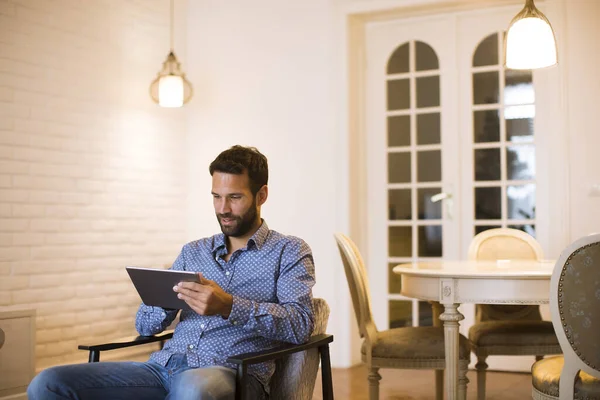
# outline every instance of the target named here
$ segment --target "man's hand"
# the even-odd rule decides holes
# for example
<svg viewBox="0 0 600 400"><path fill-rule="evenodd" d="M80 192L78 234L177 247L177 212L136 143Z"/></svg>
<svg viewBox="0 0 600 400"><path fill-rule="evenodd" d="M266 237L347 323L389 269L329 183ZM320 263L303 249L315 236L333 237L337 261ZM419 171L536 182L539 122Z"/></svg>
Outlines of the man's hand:
<svg viewBox="0 0 600 400"><path fill-rule="evenodd" d="M173 287L173 290L178 293L177 297L183 300L197 313L201 315L214 315L219 314L224 318L228 318L232 308L233 301L233 297L222 289L218 284L211 280L205 278L199 273L199 283L193 282L181 282L177 285Z"/></svg>

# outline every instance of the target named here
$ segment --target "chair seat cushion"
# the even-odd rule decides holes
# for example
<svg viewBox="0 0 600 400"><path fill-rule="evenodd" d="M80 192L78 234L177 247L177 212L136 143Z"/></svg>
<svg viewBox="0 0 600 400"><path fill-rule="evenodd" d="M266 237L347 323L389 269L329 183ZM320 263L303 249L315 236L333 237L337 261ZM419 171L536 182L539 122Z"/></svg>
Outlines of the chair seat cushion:
<svg viewBox="0 0 600 400"><path fill-rule="evenodd" d="M477 323L470 328L469 333L469 339L474 346L522 346L545 345L559 345L558 340L555 334L552 322L548 321L486 321Z"/></svg>
<svg viewBox="0 0 600 400"><path fill-rule="evenodd" d="M564 358L562 355L543 359L535 363L532 368L532 384L534 388L540 392L550 396L554 396L558 398L559 394L559 385L560 375L564 365ZM575 399L600 399L600 380L582 371L581 370L575 381Z"/></svg>
<svg viewBox="0 0 600 400"><path fill-rule="evenodd" d="M429 327L404 327L378 332L377 339L373 345L372 352L373 357L378 358L411 359L445 359L444 336L443 328ZM460 359L464 360L468 359L470 352L470 346L466 337L460 334L459 343L459 355ZM364 341L361 348L361 353L366 354L366 341Z"/></svg>

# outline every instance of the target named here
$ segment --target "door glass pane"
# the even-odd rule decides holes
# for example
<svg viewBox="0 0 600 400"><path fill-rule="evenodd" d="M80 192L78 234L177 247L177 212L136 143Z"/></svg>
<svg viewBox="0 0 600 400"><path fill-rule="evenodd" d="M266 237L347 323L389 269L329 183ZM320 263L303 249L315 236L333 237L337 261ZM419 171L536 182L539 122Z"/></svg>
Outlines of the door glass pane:
<svg viewBox="0 0 600 400"><path fill-rule="evenodd" d="M394 300L389 300L389 313L390 329L404 327L408 327L412 326L412 301Z"/></svg>
<svg viewBox="0 0 600 400"><path fill-rule="evenodd" d="M406 183L411 181L411 163L410 159L411 155L410 152L396 152L392 153L388 153L388 183Z"/></svg>
<svg viewBox="0 0 600 400"><path fill-rule="evenodd" d="M397 274L393 272L393 268L397 265L399 264L396 263L389 263L388 266L388 292L391 294L400 294L401 288L401 275Z"/></svg>
<svg viewBox="0 0 600 400"><path fill-rule="evenodd" d="M535 238L536 236L535 225L510 225L507 227L520 230L525 232Z"/></svg>
<svg viewBox="0 0 600 400"><path fill-rule="evenodd" d="M492 148L494 149L478 149L474 150L475 174L475 181L491 181L500 180L501 176L500 153L500 149Z"/></svg>
<svg viewBox="0 0 600 400"><path fill-rule="evenodd" d="M526 185L516 185L507 187L507 191L508 219L535 219L535 184L530 184Z"/></svg>
<svg viewBox="0 0 600 400"><path fill-rule="evenodd" d="M500 125L499 112L495 110L474 111L474 143L495 142L499 142L500 138Z"/></svg>
<svg viewBox="0 0 600 400"><path fill-rule="evenodd" d="M533 141L534 123L533 118L517 118L513 119L506 119L506 129L507 141L518 143L529 142Z"/></svg>
<svg viewBox="0 0 600 400"><path fill-rule="evenodd" d="M418 242L418 257L442 257L442 226L418 226L418 233L419 237Z"/></svg>
<svg viewBox="0 0 600 400"><path fill-rule="evenodd" d="M478 225L476 226L475 227L475 231L474 235L476 235L484 231L491 229L497 228L501 228L501 226L492 226Z"/></svg>
<svg viewBox="0 0 600 400"><path fill-rule="evenodd" d="M418 305L419 311L419 326L433 326L433 312L431 304L428 302L423 301L419 301Z"/></svg>
<svg viewBox="0 0 600 400"><path fill-rule="evenodd" d="M530 180L535 179L535 149L533 145L517 146L507 147L507 179L512 180Z"/></svg>
<svg viewBox="0 0 600 400"><path fill-rule="evenodd" d="M411 197L411 189L395 189L393 190L389 190L388 194L389 216L389 220L409 220L412 218Z"/></svg>
<svg viewBox="0 0 600 400"><path fill-rule="evenodd" d="M429 151L417 151L417 182L438 182L442 180L441 167L441 150L433 150Z"/></svg>
<svg viewBox="0 0 600 400"><path fill-rule="evenodd" d="M522 106L509 106L504 109L505 119L509 120L514 119L531 118L535 118L535 105L524 105Z"/></svg>
<svg viewBox="0 0 600 400"><path fill-rule="evenodd" d="M534 89L532 79L532 72L529 70L517 70L505 69L505 77L504 100L505 105L512 105L533 104L535 101Z"/></svg>
<svg viewBox="0 0 600 400"><path fill-rule="evenodd" d="M405 43L397 48L389 59L387 69L387 73L390 74L406 73L409 72L409 44Z"/></svg>
<svg viewBox="0 0 600 400"><path fill-rule="evenodd" d="M416 79L417 101L417 108L434 107L438 107L440 104L440 91L439 76L434 76L430 77L422 77Z"/></svg>
<svg viewBox="0 0 600 400"><path fill-rule="evenodd" d="M388 126L388 147L405 146L410 146L410 116L406 115L407 116L392 116L387 118Z"/></svg>
<svg viewBox="0 0 600 400"><path fill-rule="evenodd" d="M401 79L397 80L387 80L387 103L389 111L396 110L404 110L410 108L410 90L409 79Z"/></svg>
<svg viewBox="0 0 600 400"><path fill-rule="evenodd" d="M474 54L473 59L473 66L476 67L481 66L498 65L498 33L493 33L484 39L478 46Z"/></svg>
<svg viewBox="0 0 600 400"><path fill-rule="evenodd" d="M474 104L494 104L499 103L499 73L496 71L490 71L492 72L473 73L473 94Z"/></svg>
<svg viewBox="0 0 600 400"><path fill-rule="evenodd" d="M420 145L435 144L439 144L441 139L440 124L440 113L431 113L427 114L421 114L417 115L417 144Z"/></svg>
<svg viewBox="0 0 600 400"><path fill-rule="evenodd" d="M432 196L441 192L441 188L427 188L423 189L417 189L418 207L418 219L426 220L429 219L441 219L442 217L441 201L434 203L430 201Z"/></svg>
<svg viewBox="0 0 600 400"><path fill-rule="evenodd" d="M428 44L418 41L415 42L416 58L416 71L435 70L439 68L437 56L435 52Z"/></svg>
<svg viewBox="0 0 600 400"><path fill-rule="evenodd" d="M501 219L501 187L481 187L479 188L475 188L475 219L485 220L496 219Z"/></svg>
<svg viewBox="0 0 600 400"><path fill-rule="evenodd" d="M388 241L389 257L412 257L412 230L411 226L394 226L388 228Z"/></svg>

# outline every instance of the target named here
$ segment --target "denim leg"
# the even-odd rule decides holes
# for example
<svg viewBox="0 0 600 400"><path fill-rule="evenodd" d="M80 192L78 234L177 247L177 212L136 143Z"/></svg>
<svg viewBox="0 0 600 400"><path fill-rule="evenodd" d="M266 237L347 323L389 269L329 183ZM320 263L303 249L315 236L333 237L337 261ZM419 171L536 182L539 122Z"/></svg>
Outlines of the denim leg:
<svg viewBox="0 0 600 400"><path fill-rule="evenodd" d="M233 400L235 397L236 381L235 383L236 371L227 367L216 366L218 367L198 368L188 369L175 375L173 378L167 400ZM256 400L267 399L261 383L254 377L248 375L249 393L249 399Z"/></svg>
<svg viewBox="0 0 600 400"><path fill-rule="evenodd" d="M99 362L93 363L59 366L46 369L36 376L30 384L27 391L29 400L55 400L64 399L81 400L132 399L163 400L167 393L163 366L153 363L125 362Z"/></svg>

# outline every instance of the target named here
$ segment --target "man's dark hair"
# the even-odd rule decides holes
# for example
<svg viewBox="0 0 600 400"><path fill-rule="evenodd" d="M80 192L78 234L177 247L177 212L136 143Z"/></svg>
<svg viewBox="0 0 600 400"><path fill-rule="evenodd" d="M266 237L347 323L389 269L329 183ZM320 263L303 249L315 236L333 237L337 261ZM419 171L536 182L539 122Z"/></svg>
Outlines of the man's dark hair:
<svg viewBox="0 0 600 400"><path fill-rule="evenodd" d="M267 184L268 180L268 165L267 158L254 147L247 147L236 145L219 154L215 160L210 164L209 171L212 176L215 171L217 172L240 175L247 171L249 179L251 192L255 196L262 186Z"/></svg>

